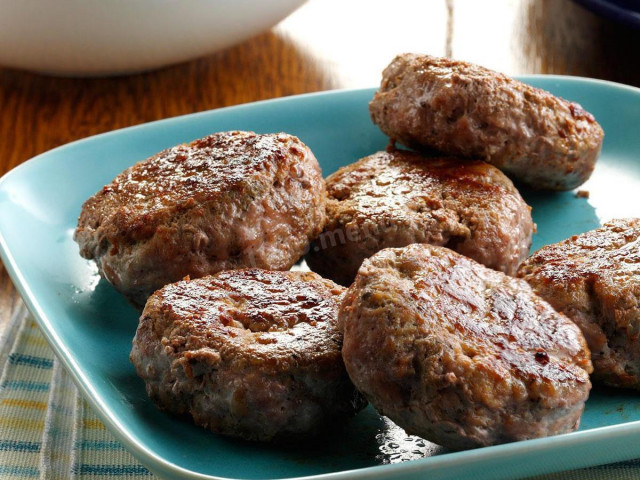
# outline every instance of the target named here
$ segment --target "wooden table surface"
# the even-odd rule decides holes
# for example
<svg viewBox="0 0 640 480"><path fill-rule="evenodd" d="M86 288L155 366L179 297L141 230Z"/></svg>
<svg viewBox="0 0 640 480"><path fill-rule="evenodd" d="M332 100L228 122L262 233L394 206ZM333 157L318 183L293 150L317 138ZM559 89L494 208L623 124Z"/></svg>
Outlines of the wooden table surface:
<svg viewBox="0 0 640 480"><path fill-rule="evenodd" d="M56 78L0 68L0 176L35 155L79 138L158 119L263 99L329 89L367 87L378 85L381 71L396 53L411 51L443 55L474 62L510 74L540 73L577 75L604 79L640 86L640 32L598 17L569 0L424 0L387 2L366 0L311 0L294 14L271 30L236 46L201 59L151 72L122 77L82 79ZM0 263L0 333L19 304L19 298L4 268Z"/></svg>

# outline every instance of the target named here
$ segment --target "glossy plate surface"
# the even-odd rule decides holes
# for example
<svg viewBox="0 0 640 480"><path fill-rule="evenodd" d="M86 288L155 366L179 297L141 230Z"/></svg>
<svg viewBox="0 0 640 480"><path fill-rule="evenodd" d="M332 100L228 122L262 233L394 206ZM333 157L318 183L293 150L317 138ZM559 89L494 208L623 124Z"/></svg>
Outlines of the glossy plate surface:
<svg viewBox="0 0 640 480"><path fill-rule="evenodd" d="M315 94L229 108L161 121L110 133L69 144L39 156L10 172L0 182L0 248L3 260L16 285L55 350L103 421L140 461L164 478L208 478L213 477L255 479L319 476L323 478L406 478L457 479L470 474L475 480L509 478L640 457L640 394L594 389L583 416L581 430L571 434L451 454L416 437L409 437L369 408L346 425L308 445L283 446L255 444L227 439L158 412L147 398L143 387L127 357L136 327L138 314L106 283L98 279L95 266L79 257L72 235L82 203L126 167L162 149L218 131L236 129L270 132L285 131L299 136L314 151L326 174L386 146L387 140L369 120L367 105L373 89ZM590 192L589 198L579 198L573 192L557 193L521 191L532 207L538 230L534 240L534 249L596 227L609 218L640 215L640 89L579 78L534 76L521 79L568 99L578 101L598 119L607 134L601 159L591 180L581 188Z"/></svg>

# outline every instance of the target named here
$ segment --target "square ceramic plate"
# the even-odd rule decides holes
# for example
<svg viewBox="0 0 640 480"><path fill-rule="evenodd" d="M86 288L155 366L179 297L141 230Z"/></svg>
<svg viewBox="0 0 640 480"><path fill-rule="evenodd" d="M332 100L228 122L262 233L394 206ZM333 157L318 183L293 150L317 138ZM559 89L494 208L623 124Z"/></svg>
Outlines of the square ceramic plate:
<svg viewBox="0 0 640 480"><path fill-rule="evenodd" d="M127 357L137 322L137 313L105 281L100 281L92 264L80 258L72 235L82 203L124 168L164 148L222 130L239 129L266 132L285 131L299 136L315 153L326 174L361 157L384 148L388 141L369 120L367 105L373 89L307 95L218 110L166 120L97 136L50 151L13 170L0 181L0 243L2 258L12 278L52 346L102 420L142 463L164 478L200 479L207 478L273 479L314 476L318 479L460 478L471 474L476 480L524 476L640 457L640 393L595 389L587 404L580 431L570 434L461 452L450 453L415 437L410 437L368 408L346 425L309 445L281 446L248 443L221 437L159 412L149 400ZM572 193L521 192L532 206L539 233L534 238L534 249L598 226L602 220L618 216L640 216L640 89L586 79L536 76L522 79L582 105L596 116L606 131L603 153L591 181L581 188L591 191L588 200Z"/></svg>

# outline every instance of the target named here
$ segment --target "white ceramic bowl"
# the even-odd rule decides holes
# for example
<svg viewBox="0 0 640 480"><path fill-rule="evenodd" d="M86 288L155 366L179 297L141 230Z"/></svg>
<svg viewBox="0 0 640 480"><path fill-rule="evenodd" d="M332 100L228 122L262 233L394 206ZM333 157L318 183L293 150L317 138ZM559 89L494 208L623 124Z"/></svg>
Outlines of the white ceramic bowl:
<svg viewBox="0 0 640 480"><path fill-rule="evenodd" d="M271 27L302 4L305 0L0 0L0 66L4 66L64 75L94 75L119 74L150 69L198 57L234 44Z"/></svg>

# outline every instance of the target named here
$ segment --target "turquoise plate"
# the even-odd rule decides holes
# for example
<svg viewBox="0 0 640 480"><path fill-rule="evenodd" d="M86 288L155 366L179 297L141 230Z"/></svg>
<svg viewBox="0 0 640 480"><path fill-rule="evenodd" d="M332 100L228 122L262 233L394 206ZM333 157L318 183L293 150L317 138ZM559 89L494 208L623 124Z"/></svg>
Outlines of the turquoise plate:
<svg viewBox="0 0 640 480"><path fill-rule="evenodd" d="M370 121L367 108L373 89L315 94L239 106L170 119L100 135L52 150L14 169L0 181L0 244L3 260L13 280L47 338L91 405L114 434L140 461L160 476L173 479L233 478L252 479L311 477L327 479L378 479L403 478L458 479L471 475L475 480L510 478L640 457L640 393L594 389L583 416L580 431L570 434L461 452L448 452L419 438L411 437L369 408L351 421L307 445L283 446L248 443L221 437L159 412L146 397L143 385L127 358L137 322L136 312L108 284L98 279L95 266L79 257L72 235L82 203L126 167L162 149L221 130L239 129L266 132L285 131L299 136L314 151L326 174L386 146L387 140ZM589 199L577 197L574 192L556 193L523 192L538 226L533 248L597 227L602 221L615 216L640 216L640 90L606 82L575 78L534 76L522 80L580 103L597 117L607 133L602 155L592 179L583 188L590 192Z"/></svg>

